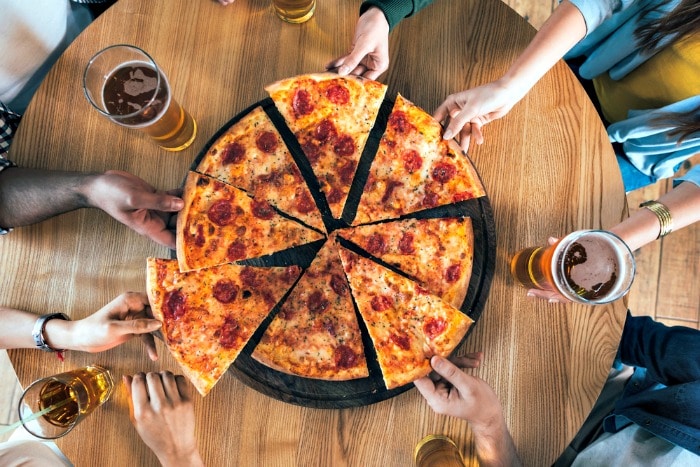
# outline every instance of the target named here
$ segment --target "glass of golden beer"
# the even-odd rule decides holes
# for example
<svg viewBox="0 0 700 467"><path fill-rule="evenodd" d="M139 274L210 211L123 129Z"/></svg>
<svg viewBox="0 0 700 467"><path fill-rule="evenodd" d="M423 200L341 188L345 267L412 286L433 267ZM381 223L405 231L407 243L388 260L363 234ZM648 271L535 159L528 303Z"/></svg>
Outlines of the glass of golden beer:
<svg viewBox="0 0 700 467"><path fill-rule="evenodd" d="M180 151L190 146L196 137L197 127L195 120L172 96L171 89L164 73L146 52L137 47L129 45L113 45L102 50L91 58L84 72L83 81L83 89L88 100L96 110L114 122L123 126L143 131L162 148L169 151Z"/></svg>
<svg viewBox="0 0 700 467"><path fill-rule="evenodd" d="M20 421L26 430L35 437L46 439L55 439L63 436L70 432L79 422L98 407L108 400L112 393L114 385L112 377L108 370L98 365L93 365L49 377L40 379L30 384L20 398L18 409Z"/></svg>
<svg viewBox="0 0 700 467"><path fill-rule="evenodd" d="M428 435L421 440L416 446L414 452L414 458L416 467L464 467L464 460L455 442L449 437L442 435Z"/></svg>
<svg viewBox="0 0 700 467"><path fill-rule="evenodd" d="M313 15L316 4L316 0L272 0L273 6L276 13L282 20L291 23L302 23L310 19Z"/></svg>
<svg viewBox="0 0 700 467"><path fill-rule="evenodd" d="M521 250L514 255L510 264L511 273L515 280L528 289L536 289L557 292L567 299L573 302L591 305L605 304L619 299L629 291L634 278L636 266L633 254L623 240L611 232L600 230L582 230L571 233L554 244L546 247L532 247Z"/></svg>

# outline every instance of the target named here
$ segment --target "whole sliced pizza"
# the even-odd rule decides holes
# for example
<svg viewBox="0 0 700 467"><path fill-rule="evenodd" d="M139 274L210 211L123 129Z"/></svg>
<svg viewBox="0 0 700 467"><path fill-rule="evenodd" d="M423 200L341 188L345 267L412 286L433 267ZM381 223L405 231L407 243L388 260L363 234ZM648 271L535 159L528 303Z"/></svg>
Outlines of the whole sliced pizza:
<svg viewBox="0 0 700 467"><path fill-rule="evenodd" d="M442 140L442 127L428 113L398 94L394 103L385 100L386 85L366 79L323 73L286 78L265 87L271 97L252 106L219 131L199 155L186 179L183 191L185 206L178 216L176 259L147 259L147 290L155 318L162 321L165 344L202 395L206 395L231 365L243 355L260 371L299 379L299 392L309 380L338 386L400 388L429 373L431 355L449 355L459 346L472 324L469 294L477 245L473 219L464 214L464 204L485 197L485 191L470 160L450 141Z"/></svg>

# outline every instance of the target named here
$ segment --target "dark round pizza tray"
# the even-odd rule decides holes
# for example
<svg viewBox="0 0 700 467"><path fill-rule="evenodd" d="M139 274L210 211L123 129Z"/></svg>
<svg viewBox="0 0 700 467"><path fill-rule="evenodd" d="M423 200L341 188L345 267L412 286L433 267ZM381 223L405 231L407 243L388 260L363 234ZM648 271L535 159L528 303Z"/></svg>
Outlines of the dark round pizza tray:
<svg viewBox="0 0 700 467"><path fill-rule="evenodd" d="M385 400L400 394L413 387L412 383L390 390L385 387L374 349L363 322L358 313L369 370L369 376L361 379L339 382L318 380L289 375L272 369L256 361L251 355L265 330L280 307L279 303L254 334L237 359L229 369L232 374L248 386L275 399L302 406L317 408L343 408L367 405ZM333 218L317 181L298 143L271 99L267 98L252 105L234 117L210 138L191 165L193 171L215 141L230 127L257 107L262 107L278 129L307 183L321 213L328 232L350 226L375 153L394 102L386 98L380 110L377 121L369 136L341 220ZM471 217L474 234L474 253L471 279L466 297L460 309L476 322L470 329L474 329L486 302L495 267L496 237L493 214L488 196L413 213L405 218ZM323 244L323 240L314 243L255 259L237 262L246 265L271 267L297 264L303 268L308 267Z"/></svg>

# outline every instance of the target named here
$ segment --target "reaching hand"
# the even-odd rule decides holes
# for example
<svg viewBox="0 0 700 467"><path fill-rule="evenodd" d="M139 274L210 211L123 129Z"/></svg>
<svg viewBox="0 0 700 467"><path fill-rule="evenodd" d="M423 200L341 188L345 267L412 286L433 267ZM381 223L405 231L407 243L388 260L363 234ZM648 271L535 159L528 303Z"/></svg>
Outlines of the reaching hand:
<svg viewBox="0 0 700 467"><path fill-rule="evenodd" d="M476 144L483 144L482 126L507 114L511 109L523 96L518 92L495 81L491 83L450 95L446 99L435 111L433 115L438 121L446 123L446 128L442 138L449 139L458 136L461 149L466 153L469 147L471 137L474 136Z"/></svg>
<svg viewBox="0 0 700 467"><path fill-rule="evenodd" d="M65 323L69 327L70 345L65 348L91 352L97 352L107 350L117 346L137 335L141 335L146 345L149 356L153 361L158 358L153 337L150 333L161 328L161 323L147 315L148 298L145 294L132 292L128 292L120 295L111 302L90 316L80 320Z"/></svg>
<svg viewBox="0 0 700 467"><path fill-rule="evenodd" d="M195 420L192 402L185 378L180 375L175 376L169 370L159 373L137 374L133 376L124 375L123 380L129 395L130 417L137 431L145 443L156 455L163 466L203 466L194 435Z"/></svg>
<svg viewBox="0 0 700 467"><path fill-rule="evenodd" d="M338 58L326 65L327 70L337 69L337 73L342 76L350 74L361 76L371 79L375 79L389 68L389 48L388 44L389 24L384 14L379 8L371 7L361 15L356 26L355 34L352 43L350 52L344 56Z"/></svg>
<svg viewBox="0 0 700 467"><path fill-rule="evenodd" d="M537 289L527 289L527 297L534 297L542 299L547 300L551 303L570 303L570 300L562 295L557 291L553 291ZM548 237L548 245L555 245L559 239L555 237Z"/></svg>
<svg viewBox="0 0 700 467"><path fill-rule="evenodd" d="M185 205L181 199L169 193L160 192L141 179L129 173L120 171L108 171L93 180L86 189L86 195L91 206L100 208L120 222L133 229L138 233L146 236L158 243L173 249L175 248L175 235L169 228L170 218Z"/></svg>

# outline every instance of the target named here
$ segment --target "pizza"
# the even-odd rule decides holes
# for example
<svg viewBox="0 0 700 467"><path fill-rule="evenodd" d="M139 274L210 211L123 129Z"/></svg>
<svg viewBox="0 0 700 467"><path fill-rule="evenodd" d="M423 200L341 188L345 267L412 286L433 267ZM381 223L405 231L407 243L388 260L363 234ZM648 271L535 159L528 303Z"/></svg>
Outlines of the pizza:
<svg viewBox="0 0 700 467"><path fill-rule="evenodd" d="M341 263L335 235L331 235L296 285L267 329L252 355L257 360L274 369L303 377L334 381L340 381L361 378L369 375L360 332L348 283Z"/></svg>
<svg viewBox="0 0 700 467"><path fill-rule="evenodd" d="M326 73L304 75L279 81L266 87L269 96L219 132L192 166L183 187L184 207L177 216L175 259L147 259L147 290L154 315L162 322L165 344L202 395L207 394L227 369L244 352L243 367L293 387L299 378L322 381L341 393L349 386L375 391L383 384L388 390L401 387L429 373L431 355L447 356L458 346L471 326L468 291L474 268L475 235L472 218L462 216L469 201L486 195L470 160L461 154L455 143L442 140L440 124L399 94L392 108L383 102L387 86L367 79Z"/></svg>
<svg viewBox="0 0 700 467"><path fill-rule="evenodd" d="M265 88L290 129L296 137L316 177L327 202L333 218L341 218L358 165L370 131L373 127L386 92L386 86L378 82L354 76L341 77L332 73L319 73L285 79L269 85Z"/></svg>
<svg viewBox="0 0 700 467"><path fill-rule="evenodd" d="M392 389L409 383L432 372L429 359L434 355L447 356L457 347L473 322L468 316L438 297L433 295L414 281L390 270L369 259L341 247L340 255L355 301L373 343L386 387Z"/></svg>
<svg viewBox="0 0 700 467"><path fill-rule="evenodd" d="M245 191L255 199L267 201L276 208L320 231L325 231L323 220L306 183L302 176L298 167L278 131L261 106L257 107L225 131L211 146L197 167L197 172L208 175Z"/></svg>
<svg viewBox="0 0 700 467"><path fill-rule="evenodd" d="M416 280L419 284L455 307L461 307L466 296L471 274L473 258L473 234L471 218L451 217L449 218L407 219L367 225L336 231L338 235L356 244L373 256L404 272Z"/></svg>
<svg viewBox="0 0 700 467"><path fill-rule="evenodd" d="M251 198L243 191L205 175L190 172L185 183L183 198L185 205L177 217L176 244L180 270L185 271L258 257L323 239L323 235L277 213L267 201Z"/></svg>
<svg viewBox="0 0 700 467"><path fill-rule="evenodd" d="M301 271L298 266L267 268L262 268L229 264L187 272L180 272L177 260L147 258L147 283L146 288L154 317L162 322L162 332L166 345L187 376L202 396L206 395L226 371L239 354L261 323L298 277Z"/></svg>
<svg viewBox="0 0 700 467"><path fill-rule="evenodd" d="M371 167L357 210L353 225L363 224L398 217L419 211L484 196L485 192L474 167L452 139L448 141L442 138L442 127L433 117L402 96L398 95Z"/></svg>

